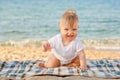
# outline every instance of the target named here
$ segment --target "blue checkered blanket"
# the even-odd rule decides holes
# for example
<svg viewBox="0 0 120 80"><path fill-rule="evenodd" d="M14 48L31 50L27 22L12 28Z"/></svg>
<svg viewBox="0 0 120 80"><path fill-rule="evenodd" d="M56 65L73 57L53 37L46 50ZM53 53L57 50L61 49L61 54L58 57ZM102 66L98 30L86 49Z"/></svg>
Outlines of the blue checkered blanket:
<svg viewBox="0 0 120 80"><path fill-rule="evenodd" d="M109 78L120 78L120 60L110 60L104 59L102 60L87 60L87 64L89 68L89 69L85 71L81 70L77 67L65 67L49 68L40 68L36 65L41 61L10 61L4 62L0 61L0 77L6 77L12 79L23 79L27 78L31 76L40 75L47 75L64 76L69 76L74 75L81 76L92 77Z"/></svg>

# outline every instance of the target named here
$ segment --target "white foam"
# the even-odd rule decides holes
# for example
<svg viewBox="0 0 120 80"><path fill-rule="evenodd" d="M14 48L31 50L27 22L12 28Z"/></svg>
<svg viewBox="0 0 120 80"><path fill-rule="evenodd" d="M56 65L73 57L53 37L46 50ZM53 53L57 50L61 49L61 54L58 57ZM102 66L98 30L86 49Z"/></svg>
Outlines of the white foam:
<svg viewBox="0 0 120 80"><path fill-rule="evenodd" d="M110 47L106 46L108 47L102 46L96 46L95 49L102 50L120 50L120 47L118 46Z"/></svg>

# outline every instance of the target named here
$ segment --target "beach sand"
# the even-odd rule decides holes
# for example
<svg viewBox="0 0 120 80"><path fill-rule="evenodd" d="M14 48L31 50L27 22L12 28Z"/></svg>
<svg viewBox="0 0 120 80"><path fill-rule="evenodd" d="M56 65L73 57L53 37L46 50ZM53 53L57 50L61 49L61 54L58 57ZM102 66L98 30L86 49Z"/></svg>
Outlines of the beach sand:
<svg viewBox="0 0 120 80"><path fill-rule="evenodd" d="M41 48L39 47L26 47L12 46L0 46L0 60L3 61L9 61L16 60L20 61L29 60L47 60L47 58L50 53L51 52L42 52ZM103 58L108 59L120 59L120 51L112 50L103 50L91 49L87 48L86 50L85 48L86 58L89 59L105 59Z"/></svg>
<svg viewBox="0 0 120 80"><path fill-rule="evenodd" d="M0 60L3 61L11 61L16 60L20 61L29 60L42 60L46 61L48 56L51 53L49 52L42 52L41 47L33 46L17 46L1 45L0 48ZM101 49L90 47L86 47L85 45L85 49L86 57L88 60L91 59L120 59L120 52L118 48L117 50L111 49L113 50L107 49ZM86 80L100 80L102 79L100 78L94 78L96 77L92 78L87 77L75 76L61 77L53 76L32 76L34 77L30 77L26 80L79 80L77 79L81 80L85 79ZM9 79L4 78L0 78L0 80L7 80ZM106 80L107 79L103 79L101 80ZM109 80L113 80L115 79L111 79Z"/></svg>

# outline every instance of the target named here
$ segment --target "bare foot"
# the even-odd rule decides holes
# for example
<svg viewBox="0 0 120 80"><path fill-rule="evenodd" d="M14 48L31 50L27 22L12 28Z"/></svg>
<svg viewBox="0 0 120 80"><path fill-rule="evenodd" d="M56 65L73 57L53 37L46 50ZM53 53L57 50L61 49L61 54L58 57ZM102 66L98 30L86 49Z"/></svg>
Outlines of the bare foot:
<svg viewBox="0 0 120 80"><path fill-rule="evenodd" d="M45 68L44 63L39 63L38 66L44 68Z"/></svg>

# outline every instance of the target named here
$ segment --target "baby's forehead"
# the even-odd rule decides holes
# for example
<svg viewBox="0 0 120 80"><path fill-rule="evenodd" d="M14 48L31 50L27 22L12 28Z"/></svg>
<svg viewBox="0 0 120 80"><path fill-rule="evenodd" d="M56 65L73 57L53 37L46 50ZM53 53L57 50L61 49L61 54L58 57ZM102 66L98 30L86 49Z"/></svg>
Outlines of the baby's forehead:
<svg viewBox="0 0 120 80"><path fill-rule="evenodd" d="M73 25L69 25L72 23L66 22L61 25L65 27L70 27L70 28L74 27L78 27L78 22L77 21L73 23L71 24Z"/></svg>
<svg viewBox="0 0 120 80"><path fill-rule="evenodd" d="M78 25L72 25L74 26L66 25L60 27L69 29L78 28Z"/></svg>

